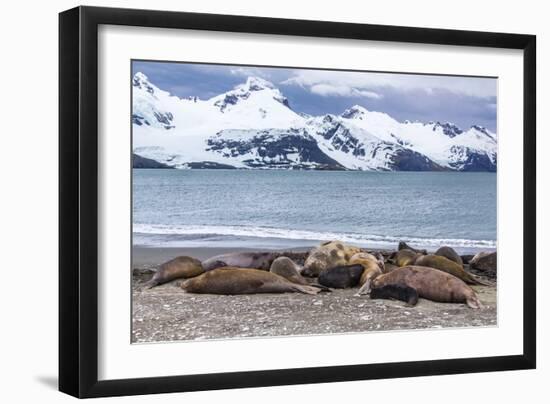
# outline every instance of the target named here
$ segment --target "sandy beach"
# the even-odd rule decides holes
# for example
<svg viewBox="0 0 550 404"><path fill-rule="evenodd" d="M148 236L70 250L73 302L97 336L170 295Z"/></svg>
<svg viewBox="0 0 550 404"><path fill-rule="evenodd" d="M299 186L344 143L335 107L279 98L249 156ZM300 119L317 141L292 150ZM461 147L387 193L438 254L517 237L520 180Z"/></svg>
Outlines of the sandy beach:
<svg viewBox="0 0 550 404"><path fill-rule="evenodd" d="M464 304L437 303L422 299L413 308L402 302L389 300L372 300L367 296L355 297L356 289L344 289L312 296L294 293L229 296L191 294L181 291L178 280L147 290L143 289L143 284L150 279L157 265L177 256L186 255L201 259L228 252L247 251L245 248L165 248L133 247L133 274L132 297L133 310L132 342L139 343L169 341L324 334L378 331L489 326L497 326L497 291L496 286L473 286L484 307L479 310L472 310ZM308 247L291 249L293 251L306 251Z"/></svg>
<svg viewBox="0 0 550 404"><path fill-rule="evenodd" d="M190 256L202 260L217 255L234 252L259 251L255 248L221 248L199 247L150 247L134 246L132 259L133 263L133 268L143 269L154 268L158 265L168 260L178 256ZM307 251L312 247L308 246L302 246L304 247L292 248L284 251L303 252ZM265 249L261 251L271 251Z"/></svg>

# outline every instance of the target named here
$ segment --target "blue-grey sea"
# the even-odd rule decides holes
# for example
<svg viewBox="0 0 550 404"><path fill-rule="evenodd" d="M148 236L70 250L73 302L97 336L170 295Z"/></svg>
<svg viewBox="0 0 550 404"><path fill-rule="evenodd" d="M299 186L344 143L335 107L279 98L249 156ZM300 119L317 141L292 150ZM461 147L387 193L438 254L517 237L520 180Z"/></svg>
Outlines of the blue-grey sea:
<svg viewBox="0 0 550 404"><path fill-rule="evenodd" d="M496 249L496 173L424 172L297 171L277 170L189 170L133 169L133 245L167 247L216 247L289 248L315 245L321 240L337 239L360 246L381 248L396 247L398 241L403 240L416 246L434 249L441 245L451 245L462 253Z"/></svg>

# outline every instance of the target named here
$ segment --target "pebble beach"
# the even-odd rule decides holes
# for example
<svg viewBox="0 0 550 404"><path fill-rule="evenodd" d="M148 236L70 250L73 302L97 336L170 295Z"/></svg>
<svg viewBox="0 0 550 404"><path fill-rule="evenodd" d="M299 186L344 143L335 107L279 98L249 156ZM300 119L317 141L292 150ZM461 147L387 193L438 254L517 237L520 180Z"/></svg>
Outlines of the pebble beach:
<svg viewBox="0 0 550 404"><path fill-rule="evenodd" d="M408 306L403 302L391 300L373 300L366 296L354 296L356 289L342 289L313 296L295 293L243 295L233 296L185 293L179 286L180 281L176 280L150 289L143 289L143 284L150 279L159 264L177 256L186 255L203 260L212 256L229 252L247 251L247 249L201 248L158 248L134 246L132 272L132 343L143 343L177 341L208 340L237 338L313 335L450 328L497 327L497 292L496 281L492 279L491 286L473 286L484 307L478 310L473 310L464 304L438 303L421 298L415 307ZM307 248L298 248L293 251L303 251Z"/></svg>

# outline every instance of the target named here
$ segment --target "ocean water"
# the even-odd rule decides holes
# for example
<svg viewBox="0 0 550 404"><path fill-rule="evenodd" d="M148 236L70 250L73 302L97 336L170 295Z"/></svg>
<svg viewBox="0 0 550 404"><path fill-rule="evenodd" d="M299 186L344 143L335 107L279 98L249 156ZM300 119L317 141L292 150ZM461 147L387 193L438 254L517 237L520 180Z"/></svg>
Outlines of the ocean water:
<svg viewBox="0 0 550 404"><path fill-rule="evenodd" d="M133 245L159 246L285 248L316 245L320 240L338 239L366 247L396 247L398 241L403 240L420 247L435 248L441 245L451 245L462 253L496 249L496 173L424 172L289 171L277 170L173 170L133 169Z"/></svg>

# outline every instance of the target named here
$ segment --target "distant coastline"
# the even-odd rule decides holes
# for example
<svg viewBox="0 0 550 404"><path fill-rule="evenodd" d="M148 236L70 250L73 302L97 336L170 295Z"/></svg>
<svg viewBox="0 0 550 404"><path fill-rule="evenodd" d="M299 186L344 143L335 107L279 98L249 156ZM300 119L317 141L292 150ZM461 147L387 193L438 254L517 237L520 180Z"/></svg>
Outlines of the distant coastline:
<svg viewBox="0 0 550 404"><path fill-rule="evenodd" d="M373 170L351 169L341 166L295 166L275 168L273 167L236 167L231 165L209 161L191 162L185 164L184 167L176 167L133 153L132 156L132 168L137 169L197 169L202 170L206 169L215 170L219 169L230 170L286 170L290 171L295 170L326 171L393 171L416 172L457 172L446 167L438 166L431 170L427 169L419 169L415 166L411 167L406 166L402 169L398 170ZM495 170L475 169L460 172L483 172L496 173L496 167Z"/></svg>

